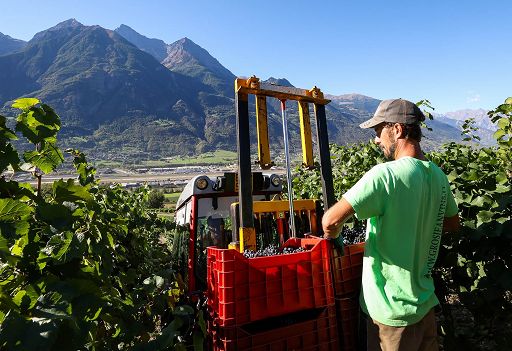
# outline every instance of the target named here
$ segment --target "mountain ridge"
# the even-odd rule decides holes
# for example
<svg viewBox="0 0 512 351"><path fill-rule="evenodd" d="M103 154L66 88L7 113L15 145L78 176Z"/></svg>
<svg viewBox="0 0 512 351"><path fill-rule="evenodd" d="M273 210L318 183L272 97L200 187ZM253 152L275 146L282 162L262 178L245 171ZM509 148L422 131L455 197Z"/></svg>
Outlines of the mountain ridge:
<svg viewBox="0 0 512 351"><path fill-rule="evenodd" d="M93 151L94 157L111 158L117 155L125 159L132 157L155 158L180 154L191 154L218 149L236 150L236 139L233 82L236 76L204 49L186 37L169 44L159 39L149 39L123 24L113 31L96 25L86 26L72 18L35 35L21 51L0 57L0 80L13 81L12 87L0 86L0 104L4 106L2 113L9 113L8 102L21 96L34 96L53 106L63 119L62 133L66 146ZM357 126L372 114L380 100L356 93L339 95L325 95L333 101L326 108L328 129L331 142L348 143L372 138L371 131L362 130ZM271 101L269 105L269 134L278 145L282 145L279 104ZM289 108L290 135L293 142L300 139L297 107L292 103ZM443 138L458 138L459 131L454 126L446 125ZM152 43L166 50L166 57L161 61L148 45ZM288 86L294 86L284 78L269 77L266 82ZM251 118L251 141L255 141L255 120ZM250 115L254 116L254 101L250 100ZM433 143L440 143L439 135L432 135Z"/></svg>
<svg viewBox="0 0 512 351"><path fill-rule="evenodd" d="M117 33L133 44L140 49L150 54L156 58L160 63L167 55L167 44L162 40L154 38L149 38L137 32L130 27L122 23L119 27L114 30Z"/></svg>
<svg viewBox="0 0 512 351"><path fill-rule="evenodd" d="M25 41L18 39L12 38L11 36L4 34L0 32L0 56L15 53L21 50L25 47L27 43Z"/></svg>

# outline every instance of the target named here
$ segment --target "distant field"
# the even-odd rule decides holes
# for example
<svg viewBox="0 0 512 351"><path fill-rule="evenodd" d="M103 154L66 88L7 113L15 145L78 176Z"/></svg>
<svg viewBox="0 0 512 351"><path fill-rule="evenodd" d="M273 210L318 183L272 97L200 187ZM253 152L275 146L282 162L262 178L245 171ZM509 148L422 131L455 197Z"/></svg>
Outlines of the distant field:
<svg viewBox="0 0 512 351"><path fill-rule="evenodd" d="M236 152L224 150L216 150L216 151L204 153L196 156L177 156L155 160L145 160L135 161L129 164L130 167L137 168L148 168L178 166L201 165L224 165L236 163L238 159ZM122 168L128 166L128 165L120 161L102 160L94 161L94 166L99 169L106 168Z"/></svg>
<svg viewBox="0 0 512 351"><path fill-rule="evenodd" d="M159 217L165 217L169 219L170 220L174 220L174 213L164 213L160 212L156 215Z"/></svg>
<svg viewBox="0 0 512 351"><path fill-rule="evenodd" d="M176 203L181 193L179 192L175 192L177 193L168 193L170 194L164 193L164 195L165 199L170 203Z"/></svg>
<svg viewBox="0 0 512 351"><path fill-rule="evenodd" d="M174 193L164 193L165 200L166 200L164 204L164 210L158 212L158 216L162 217L166 217L172 220L174 219L174 209L175 211L177 201L181 193L182 192L176 192Z"/></svg>
<svg viewBox="0 0 512 351"><path fill-rule="evenodd" d="M101 160L97 160L99 161L94 161L93 164L97 169L111 168L115 168L122 167L123 165L123 163L119 161Z"/></svg>
<svg viewBox="0 0 512 351"><path fill-rule="evenodd" d="M221 150L217 150L217 151L205 153L197 156L189 157L175 157L166 159L167 165L187 165L210 164L228 164L237 162L237 153L232 151Z"/></svg>

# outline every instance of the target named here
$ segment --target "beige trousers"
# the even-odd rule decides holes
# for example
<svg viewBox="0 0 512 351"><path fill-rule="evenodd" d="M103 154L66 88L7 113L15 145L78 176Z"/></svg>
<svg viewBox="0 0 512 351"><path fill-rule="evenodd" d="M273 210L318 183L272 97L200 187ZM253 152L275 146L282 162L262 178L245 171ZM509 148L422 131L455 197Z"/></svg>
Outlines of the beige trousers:
<svg viewBox="0 0 512 351"><path fill-rule="evenodd" d="M394 327L385 325L369 318L367 320L367 351L438 351L437 330L434 309L432 309L422 320L415 324L404 327Z"/></svg>

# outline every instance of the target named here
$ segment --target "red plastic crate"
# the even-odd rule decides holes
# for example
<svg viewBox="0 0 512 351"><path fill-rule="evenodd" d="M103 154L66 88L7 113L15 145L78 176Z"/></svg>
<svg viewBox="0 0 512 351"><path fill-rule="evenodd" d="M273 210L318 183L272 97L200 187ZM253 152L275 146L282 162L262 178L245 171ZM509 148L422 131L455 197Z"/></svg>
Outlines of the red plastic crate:
<svg viewBox="0 0 512 351"><path fill-rule="evenodd" d="M358 295L353 297L336 299L336 307L338 315L338 323L340 323L342 337L340 338L340 342L343 346L343 351L353 351L357 350L358 329L359 315L359 302Z"/></svg>
<svg viewBox="0 0 512 351"><path fill-rule="evenodd" d="M332 265L334 284L334 292L336 297L340 297L354 295L360 291L361 285L362 271L364 251L364 243L357 243L359 244L348 245L344 247L344 255L340 256L338 250L334 248L332 250Z"/></svg>
<svg viewBox="0 0 512 351"><path fill-rule="evenodd" d="M247 259L241 253L231 249L220 249L213 247L208 247L208 305L221 326L237 326L274 316L278 316L297 311L334 305L334 297L329 260L329 246L326 240L320 239L299 239L295 238L287 241L284 246L303 247L308 251L296 253Z"/></svg>
<svg viewBox="0 0 512 351"><path fill-rule="evenodd" d="M329 351L339 350L338 332L335 307L331 306L320 310L311 310L294 313L295 316L287 315L277 318L273 318L243 326L229 327L216 327L214 322L210 321L208 326L210 342L210 349L216 351L242 351L246 350L257 351L286 351L290 350ZM292 322L299 316L313 313L315 317L293 323L287 323L288 318Z"/></svg>

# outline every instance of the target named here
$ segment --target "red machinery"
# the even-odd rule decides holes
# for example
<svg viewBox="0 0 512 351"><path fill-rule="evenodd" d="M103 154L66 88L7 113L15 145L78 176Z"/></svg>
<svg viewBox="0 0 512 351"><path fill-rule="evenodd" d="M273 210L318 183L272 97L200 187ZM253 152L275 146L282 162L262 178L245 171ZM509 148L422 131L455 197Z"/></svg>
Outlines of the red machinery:
<svg viewBox="0 0 512 351"><path fill-rule="evenodd" d="M188 242L188 285L190 291L206 289L210 316L208 323L209 345L214 350L351 350L355 349L355 326L358 312L357 295L359 290L364 247L360 245L345 247L343 252L333 250L332 242L322 239L320 222L322 211L319 199L293 200L291 189L291 176L288 152L288 137L285 104L289 100L297 100L304 167L314 168L309 104L313 104L316 125L318 153L323 195L323 206L326 210L335 203L327 130L325 106L330 102L317 87L307 90L264 83L253 77L235 80L238 154L238 174L227 174L214 180L204 176L197 177L188 185L178 202L176 216L178 223L191 225ZM254 173L251 169L249 121L249 95L255 95L258 150L258 163L264 171L272 167L269 144L267 117L267 97L281 100L289 200L272 200L282 189L279 176L275 174ZM301 252L266 257L248 258L243 255L244 251L258 249L270 243L277 244L281 247L301 247Z"/></svg>

